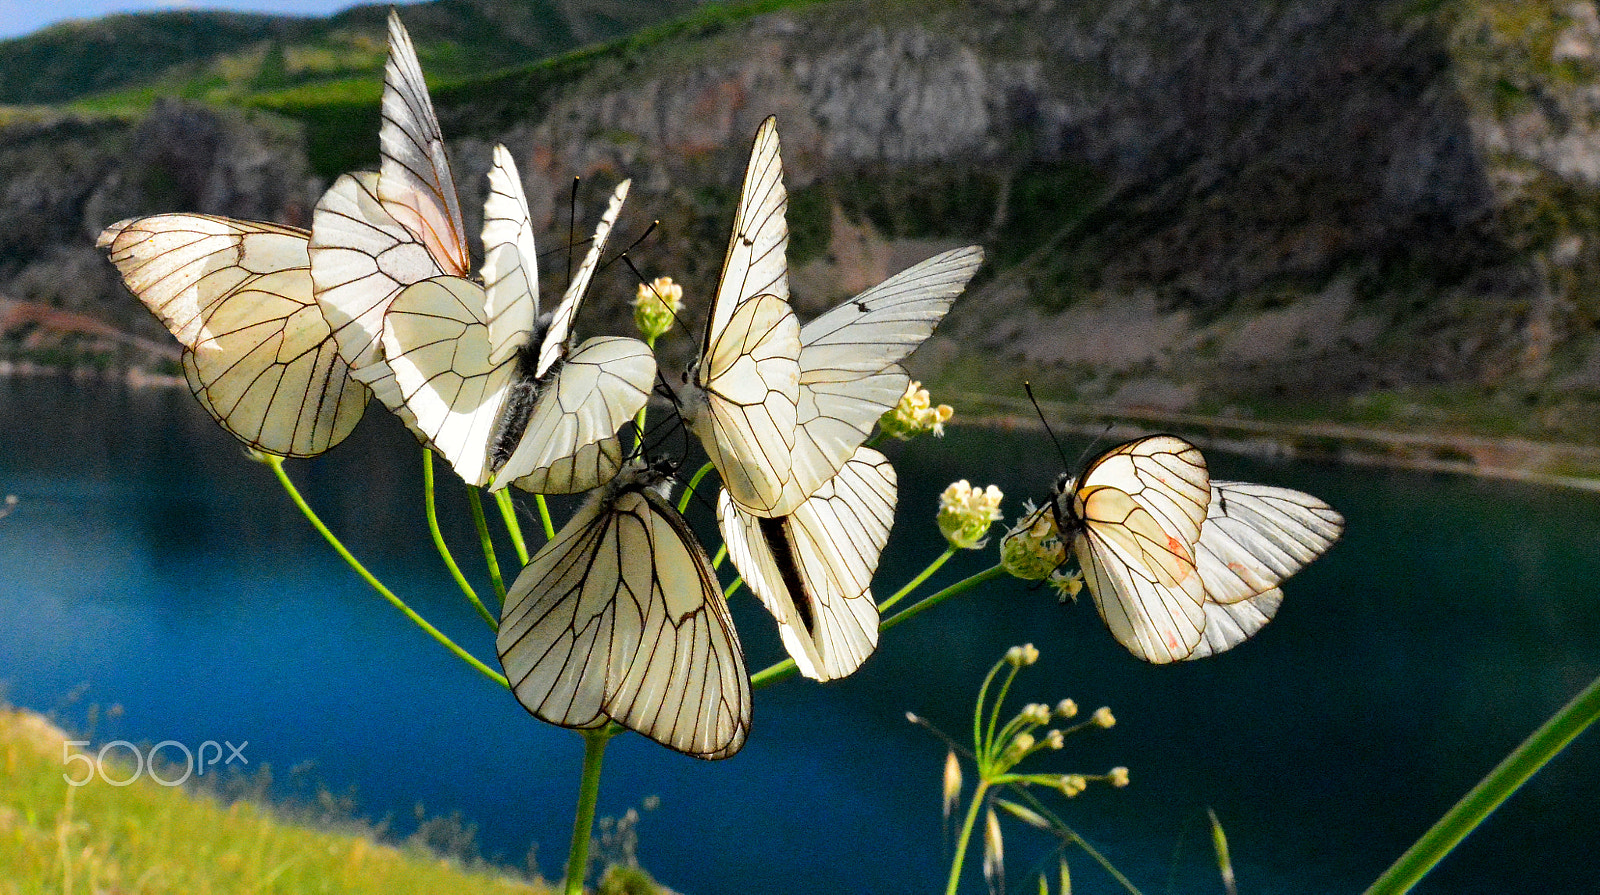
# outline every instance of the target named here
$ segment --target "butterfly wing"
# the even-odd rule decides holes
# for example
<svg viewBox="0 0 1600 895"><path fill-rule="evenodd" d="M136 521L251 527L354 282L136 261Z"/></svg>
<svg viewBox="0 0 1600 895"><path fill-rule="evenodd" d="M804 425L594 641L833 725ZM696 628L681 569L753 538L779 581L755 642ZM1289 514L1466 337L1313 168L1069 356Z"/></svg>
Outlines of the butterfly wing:
<svg viewBox="0 0 1600 895"><path fill-rule="evenodd" d="M614 477L622 466L622 448L616 432L645 405L656 376L656 362L648 346L639 340L619 337L600 337L588 339L544 380L523 434L495 478L496 486L505 481L536 494L574 493L594 488Z"/></svg>
<svg viewBox="0 0 1600 895"><path fill-rule="evenodd" d="M562 726L592 729L612 720L680 752L707 759L729 757L741 748L748 734L751 699L741 648L708 558L679 514L650 488L639 470L629 470L591 499L523 570L508 593L497 639L497 651L519 702L537 717Z"/></svg>
<svg viewBox="0 0 1600 895"><path fill-rule="evenodd" d="M893 522L896 499L896 476L885 456L863 446L839 472L787 517L765 518L740 511L724 489L718 499L719 522L729 554L747 584L777 620L782 640L802 675L823 681L845 676L855 671L877 646L879 616L869 587Z"/></svg>
<svg viewBox="0 0 1600 895"><path fill-rule="evenodd" d="M444 149L443 139L412 42L396 11L391 9L388 21L389 57L386 64L380 133L381 158L378 196L391 217L422 243L447 274L465 277L469 272L469 258L459 201Z"/></svg>
<svg viewBox="0 0 1600 895"><path fill-rule="evenodd" d="M792 474L792 457L796 434L800 345L798 324L787 302L772 295L760 295L740 305L697 365L694 382L701 398L690 402L684 419L700 439L734 501L747 511L764 516L788 515L800 501L786 485Z"/></svg>
<svg viewBox="0 0 1600 895"><path fill-rule="evenodd" d="M726 327L735 310L744 302L757 295L772 295L786 302L789 297L787 278L786 190L782 178L781 156L775 118L767 117L758 128L744 180L722 274L707 327L706 346Z"/></svg>
<svg viewBox="0 0 1600 895"><path fill-rule="evenodd" d="M461 277L440 276L407 286L393 300L384 319L382 346L404 406L415 421L414 429L450 462L454 471L470 484L481 486L491 477L490 447L506 393L516 373L516 358L499 364L490 363L490 341L483 288Z"/></svg>
<svg viewBox="0 0 1600 895"><path fill-rule="evenodd" d="M1196 548L1210 495L1209 480L1203 458L1194 446L1173 436L1152 436L1118 446L1097 457L1069 490L1056 497L1058 519L1068 519L1061 529L1073 532L1073 548L1101 617L1120 644L1145 661L1164 663L1187 657L1200 642L1205 623L1205 586L1196 568Z"/></svg>
<svg viewBox="0 0 1600 895"><path fill-rule="evenodd" d="M519 174L509 151L502 145L496 144L488 177L489 193L485 202L482 234L485 256L482 270L490 351L488 357L489 364L498 364L510 359L528 340L538 314L538 284L537 259L528 204Z"/></svg>
<svg viewBox="0 0 1600 895"><path fill-rule="evenodd" d="M837 472L870 433L880 417L897 404L910 380L898 364L925 341L983 262L982 248L973 245L936 255L867 290L801 327L798 430L786 503L809 494Z"/></svg>
<svg viewBox="0 0 1600 895"><path fill-rule="evenodd" d="M1186 658L1200 658L1232 648L1255 634L1274 616L1284 597L1278 583L1327 550L1342 532L1343 518L1326 503L1310 495L1290 489L1252 483L1213 481L1211 496L1196 552L1197 567L1206 587L1204 641Z"/></svg>
<svg viewBox="0 0 1600 895"><path fill-rule="evenodd" d="M538 377L544 377L567 352L571 323L595 273L610 232L629 191L631 181L625 179L615 189L591 239L588 251L553 314L540 350L535 372Z"/></svg>
<svg viewBox="0 0 1600 895"><path fill-rule="evenodd" d="M186 377L204 408L230 433L255 449L280 456L299 457L317 455L343 440L359 421L370 393L352 377L312 296L306 232L292 228L202 215L167 214L118 222L98 238L130 290L170 329L184 347L183 361Z"/></svg>

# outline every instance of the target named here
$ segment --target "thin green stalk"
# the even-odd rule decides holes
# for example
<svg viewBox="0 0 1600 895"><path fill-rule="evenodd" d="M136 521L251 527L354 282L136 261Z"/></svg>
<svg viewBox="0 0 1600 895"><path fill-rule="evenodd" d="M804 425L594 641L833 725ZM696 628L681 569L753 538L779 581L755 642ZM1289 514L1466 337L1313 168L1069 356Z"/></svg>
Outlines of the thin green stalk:
<svg viewBox="0 0 1600 895"><path fill-rule="evenodd" d="M965 855L972 831L988 787L988 782L980 779L977 784L955 846L951 869L946 891L946 895L957 895Z"/></svg>
<svg viewBox="0 0 1600 895"><path fill-rule="evenodd" d="M535 494L535 502L538 509L547 542L553 540L555 536L555 531L550 513L544 495L540 494Z"/></svg>
<svg viewBox="0 0 1600 895"><path fill-rule="evenodd" d="M1600 678L1597 678L1507 756L1409 849L1367 891L1367 895L1383 895L1408 891L1507 798L1600 716Z"/></svg>
<svg viewBox="0 0 1600 895"><path fill-rule="evenodd" d="M1139 889L1104 856L1045 806L1033 793L1022 787L1013 785L1007 788L1049 821L1066 843L1077 845L1094 860L1131 895L1142 895Z"/></svg>
<svg viewBox="0 0 1600 895"><path fill-rule="evenodd" d="M524 566L528 563L529 554L525 538L521 530L509 488L504 488L493 492L508 534L512 540L514 548L518 556L520 564Z"/></svg>
<svg viewBox="0 0 1600 895"><path fill-rule="evenodd" d="M470 508L475 526L478 533L493 587L503 608L506 598L506 588L501 574L495 549L490 534L481 502L479 488L468 486Z"/></svg>
<svg viewBox="0 0 1600 895"><path fill-rule="evenodd" d="M264 461L272 468L281 485L311 524L358 575L394 606L437 641L474 669L503 687L510 688L507 679L486 665L428 622L385 586L362 565L324 524L306 502L283 468L281 458L265 457Z"/></svg>
<svg viewBox="0 0 1600 895"><path fill-rule="evenodd" d="M423 472L426 517L431 535L437 550L450 573L469 601L492 629L498 630L498 623L494 616L488 611L455 562L439 527L435 499L435 484L433 466L433 452L425 447L422 452L424 457Z"/></svg>
<svg viewBox="0 0 1600 895"><path fill-rule="evenodd" d="M880 623L879 630L884 631L948 599L1004 574L1004 570L998 565L956 583L917 603ZM751 687L757 689L780 682L794 676L798 669L792 659L784 659L752 675ZM901 592L908 592L910 585Z"/></svg>
<svg viewBox="0 0 1600 895"><path fill-rule="evenodd" d="M885 612L922 584L954 555L958 548L950 546L925 569L894 594L880 603L878 607L880 613Z"/></svg>
<svg viewBox="0 0 1600 895"><path fill-rule="evenodd" d="M953 584L934 594L917 602L882 622L879 627L880 632L885 631L914 617L953 597L957 596L977 586L1007 574L999 564Z"/></svg>
<svg viewBox="0 0 1600 895"><path fill-rule="evenodd" d="M712 463L706 462L693 476L685 487L678 504L677 508L680 514L686 513L688 504L702 480L713 468Z"/></svg>
<svg viewBox="0 0 1600 895"><path fill-rule="evenodd" d="M566 871L564 890L567 895L583 895L583 886L587 869L589 848L596 810L604 753L609 740L622 729L613 723L596 729L581 731L584 741L585 750L573 831Z"/></svg>

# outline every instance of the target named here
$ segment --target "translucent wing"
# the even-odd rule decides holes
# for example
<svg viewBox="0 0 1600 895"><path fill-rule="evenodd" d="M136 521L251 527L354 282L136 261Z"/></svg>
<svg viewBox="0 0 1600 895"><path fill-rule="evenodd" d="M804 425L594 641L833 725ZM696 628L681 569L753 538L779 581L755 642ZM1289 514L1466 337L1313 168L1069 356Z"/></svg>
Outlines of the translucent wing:
<svg viewBox="0 0 1600 895"><path fill-rule="evenodd" d="M983 261L982 249L975 245L942 253L914 266L830 310L801 328L800 387L797 415L800 426L784 503L809 495L839 470L871 432L880 417L898 402L910 380L898 364L926 340Z"/></svg>
<svg viewBox="0 0 1600 895"><path fill-rule="evenodd" d="M1212 481L1207 514L1196 550L1198 571L1206 586L1204 641L1187 658L1200 658L1232 648L1255 634L1272 618L1284 598L1278 583L1327 550L1342 532L1343 518L1319 498L1289 489L1251 483Z"/></svg>
<svg viewBox="0 0 1600 895"><path fill-rule="evenodd" d="M769 117L758 128L743 184L721 278L708 323L704 343L706 351L742 303L757 295L768 294L788 302L786 247L787 243L786 192L782 178L781 156L775 118Z"/></svg>
<svg viewBox="0 0 1600 895"><path fill-rule="evenodd" d="M329 328L312 297L306 232L292 228L199 215L169 214L123 221L105 230L98 240L130 289L170 329L184 347L184 370L194 392L208 412L230 433L255 449L281 456L299 457L317 455L343 440L359 421L370 393L350 376L349 367L340 359Z"/></svg>
<svg viewBox="0 0 1600 895"><path fill-rule="evenodd" d="M537 717L562 726L591 729L612 720L669 747L703 759L723 758L738 752L746 739L750 721L750 688L741 648L709 561L679 514L653 488L652 473L635 468L626 470L587 503L526 566L508 593L497 638L497 650L518 701Z"/></svg>
<svg viewBox="0 0 1600 895"><path fill-rule="evenodd" d="M1268 591L1328 549L1342 533L1343 517L1320 499L1292 489L1242 482L1214 481L1197 553L1198 567L1211 600L1226 604L1249 599Z"/></svg>
<svg viewBox="0 0 1600 895"><path fill-rule="evenodd" d="M491 444L506 393L517 371L516 360L492 365L483 288L463 278L442 276L407 286L392 302L385 318L382 345L405 407L414 416L416 430L451 463L453 469L469 484L486 485L492 473L490 458Z"/></svg>
<svg viewBox="0 0 1600 895"><path fill-rule="evenodd" d="M408 285L445 274L425 246L389 215L378 198L376 173L342 175L318 202L313 215L313 230L308 248L315 298L332 330L340 354L356 378L369 386L382 403L416 430L383 354L381 342L384 316L395 296Z"/></svg>
<svg viewBox="0 0 1600 895"><path fill-rule="evenodd" d="M1184 658L1189 660L1205 658L1232 648L1253 636L1272 619L1282 602L1283 596L1281 589L1273 588L1254 597L1229 604L1224 604L1208 600L1204 605L1205 625L1201 640L1192 653Z"/></svg>
<svg viewBox="0 0 1600 895"><path fill-rule="evenodd" d="M744 510L763 516L787 515L800 503L800 498L786 498L786 484L791 477L791 460L795 441L800 349L798 324L787 302L766 293L741 304L697 364L684 410L685 420L700 439L734 501Z"/></svg>
<svg viewBox="0 0 1600 895"><path fill-rule="evenodd" d="M568 336L572 320L597 268L606 241L628 193L631 181L625 180L615 188L606 210L596 228L585 257L553 314L539 353L536 375L543 377L568 350Z"/></svg>
<svg viewBox="0 0 1600 895"><path fill-rule="evenodd" d="M388 20L389 58L386 65L380 133L381 159L378 193L389 215L422 243L447 275L468 276L469 260L459 201L444 150L443 139L411 40L396 11L392 9Z"/></svg>
<svg viewBox="0 0 1600 895"><path fill-rule="evenodd" d="M537 259L528 205L519 174L509 151L502 145L496 144L488 177L489 193L485 202L482 234L485 256L482 273L486 298L490 350L488 359L491 364L498 364L512 357L530 338L538 312L538 286Z"/></svg>
<svg viewBox="0 0 1600 895"><path fill-rule="evenodd" d="M1196 567L1196 548L1210 495L1209 480L1203 458L1194 446L1173 436L1152 436L1117 446L1097 457L1071 487L1054 499L1059 527L1072 536L1073 548L1102 619L1119 642L1141 659L1161 664L1187 657L1199 645L1205 624L1205 586Z"/></svg>
<svg viewBox="0 0 1600 895"><path fill-rule="evenodd" d="M879 617L869 586L892 525L896 498L896 476L886 457L863 446L841 470L787 517L762 518L740 511L724 489L718 500L719 523L730 555L746 583L776 618L783 642L803 675L823 681L845 676L855 671L876 647Z"/></svg>
<svg viewBox="0 0 1600 895"><path fill-rule="evenodd" d="M648 346L634 338L606 337L588 339L552 372L542 385L522 436L495 478L495 487L506 481L532 493L573 493L594 488L614 477L622 466L622 448L616 432L644 406L655 380L656 362Z"/></svg>

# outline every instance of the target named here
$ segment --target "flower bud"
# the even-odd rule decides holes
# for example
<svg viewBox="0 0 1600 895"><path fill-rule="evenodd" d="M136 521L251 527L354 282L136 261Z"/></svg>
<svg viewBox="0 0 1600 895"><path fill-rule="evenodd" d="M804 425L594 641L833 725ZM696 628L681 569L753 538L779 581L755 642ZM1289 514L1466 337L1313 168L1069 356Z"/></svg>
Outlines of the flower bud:
<svg viewBox="0 0 1600 895"><path fill-rule="evenodd" d="M649 284L640 283L634 303L634 322L641 333L652 342L670 330L675 320L675 314L683 310L682 295L684 290L669 277L658 277Z"/></svg>
<svg viewBox="0 0 1600 895"><path fill-rule="evenodd" d="M1084 586L1083 576L1081 570L1075 570L1069 574L1057 570L1050 573L1047 583L1057 592L1059 601L1064 604L1070 601L1075 601Z"/></svg>
<svg viewBox="0 0 1600 895"><path fill-rule="evenodd" d="M1120 788L1125 787L1129 784L1129 772L1127 767L1119 766L1111 769L1108 775L1108 779L1112 786Z"/></svg>
<svg viewBox="0 0 1600 895"><path fill-rule="evenodd" d="M1047 747L1053 750L1059 750L1063 748L1065 735L1061 730L1053 729L1047 732L1045 742Z"/></svg>
<svg viewBox="0 0 1600 895"><path fill-rule="evenodd" d="M1048 724L1051 716L1051 710L1049 706L1038 703L1032 703L1024 706L1019 716L1026 723L1037 726Z"/></svg>
<svg viewBox="0 0 1600 895"><path fill-rule="evenodd" d="M1016 667L1024 667L1035 663L1039 657L1039 651L1030 643L1009 648L1003 657L1006 662Z"/></svg>
<svg viewBox="0 0 1600 895"><path fill-rule="evenodd" d="M943 816L948 820L959 800L963 782L962 772L954 750L947 752L947 759L944 771L943 784Z"/></svg>
<svg viewBox="0 0 1600 895"><path fill-rule="evenodd" d="M1065 719L1069 719L1075 717L1078 713L1078 707L1074 700L1070 699L1064 699L1056 704L1054 711L1056 716Z"/></svg>
<svg viewBox="0 0 1600 895"><path fill-rule="evenodd" d="M929 431L937 437L943 437L943 424L951 419L954 410L948 405L932 405L929 393L916 381L911 381L897 405L880 418L880 427L884 433L905 441Z"/></svg>
<svg viewBox="0 0 1600 895"><path fill-rule="evenodd" d="M940 505L936 519L940 531L952 546L962 549L981 549L987 542L986 536L992 523L1002 518L999 506L1004 494L992 484L981 490L973 488L967 480L961 480L949 485L939 497Z"/></svg>
<svg viewBox="0 0 1600 895"><path fill-rule="evenodd" d="M1067 774L1061 776L1057 785L1062 790L1063 794L1070 798L1082 793L1087 787L1087 780L1082 774Z"/></svg>
<svg viewBox="0 0 1600 895"><path fill-rule="evenodd" d="M1100 707L1092 714L1090 722L1102 728L1109 728L1115 725L1115 719L1112 713L1108 707Z"/></svg>
<svg viewBox="0 0 1600 895"><path fill-rule="evenodd" d="M993 889L997 889L1003 877L1003 842L998 818L992 806L987 813L984 838L984 860L983 867L985 879Z"/></svg>
<svg viewBox="0 0 1600 895"><path fill-rule="evenodd" d="M1024 513L1015 526L1004 535L1001 542L1001 564L1010 575L1027 580L1039 580L1047 578L1066 561L1066 549L1059 536L1053 514L1048 506L1036 509L1029 503L1025 503Z"/></svg>

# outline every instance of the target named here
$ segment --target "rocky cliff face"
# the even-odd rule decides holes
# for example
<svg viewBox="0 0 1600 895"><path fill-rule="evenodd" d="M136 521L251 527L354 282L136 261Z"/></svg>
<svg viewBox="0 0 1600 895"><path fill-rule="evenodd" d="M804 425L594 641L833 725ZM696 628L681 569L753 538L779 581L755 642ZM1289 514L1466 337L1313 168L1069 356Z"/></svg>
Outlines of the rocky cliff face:
<svg viewBox="0 0 1600 895"><path fill-rule="evenodd" d="M796 302L812 311L943 246L983 241L995 262L918 363L956 385L968 369L1013 369L1067 398L1204 409L1314 403L1358 409L1376 393L1443 389L1503 402L1509 415L1535 409L1552 432L1600 430L1600 280L1592 243L1600 214L1600 20L1591 1L1554 9L1544 3L1476 0L1437 4L1348 0L1005 0L885 3L845 2L808 5L590 57L560 80L515 74L438 94L467 209L480 204L489 145L502 140L517 154L546 246L559 243L572 176L636 180L625 228L659 217L659 233L634 253L651 273L673 273L701 297L713 290L749 138L761 117L778 114L790 190ZM101 301L115 301L78 252L96 227L127 214L182 208L299 222L313 192L293 129L277 122L167 106L123 135L77 136L71 123L35 127L18 146L73 145L83 163L62 168L44 150L0 152L8 215L20 204L46 225L5 230L0 290L72 304L88 281ZM595 294L594 320L617 313L629 290L621 277ZM49 295L49 274L73 257L75 295ZM117 138L134 154L115 162Z"/></svg>

